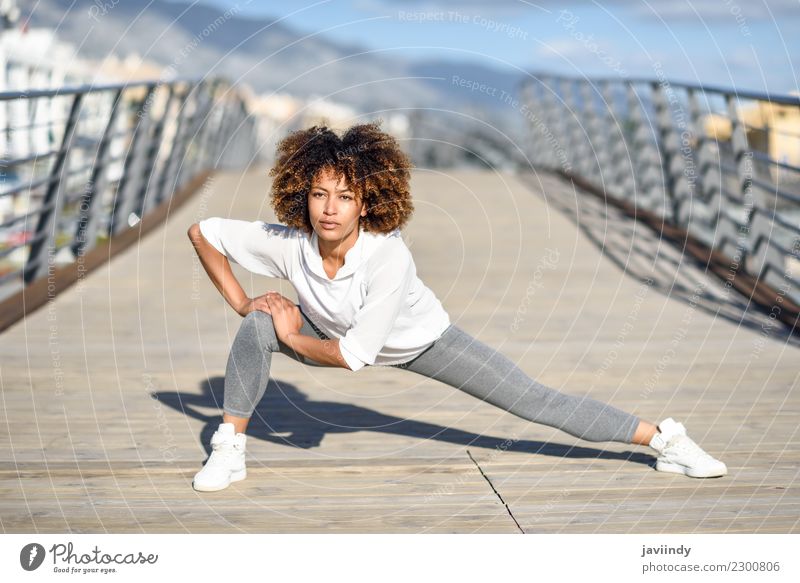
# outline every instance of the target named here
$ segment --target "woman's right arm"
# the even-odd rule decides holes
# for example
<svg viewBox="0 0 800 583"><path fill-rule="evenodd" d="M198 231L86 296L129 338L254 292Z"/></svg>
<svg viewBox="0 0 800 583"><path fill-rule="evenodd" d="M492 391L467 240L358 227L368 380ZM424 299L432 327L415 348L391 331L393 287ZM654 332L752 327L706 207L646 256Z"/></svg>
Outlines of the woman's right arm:
<svg viewBox="0 0 800 583"><path fill-rule="evenodd" d="M199 224L195 223L189 229L187 234L206 272L214 285L233 309L243 317L254 309L254 301L247 296L232 271L228 258L207 241L200 230Z"/></svg>

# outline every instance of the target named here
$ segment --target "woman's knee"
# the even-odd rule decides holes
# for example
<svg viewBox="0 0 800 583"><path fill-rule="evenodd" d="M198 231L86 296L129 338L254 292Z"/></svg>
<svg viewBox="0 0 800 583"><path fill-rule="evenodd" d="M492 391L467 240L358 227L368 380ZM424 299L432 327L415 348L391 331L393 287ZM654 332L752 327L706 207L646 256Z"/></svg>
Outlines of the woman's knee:
<svg viewBox="0 0 800 583"><path fill-rule="evenodd" d="M246 315L241 324L237 336L236 341L245 341L256 344L260 347L275 352L280 349L272 317L270 314L259 310L254 310Z"/></svg>

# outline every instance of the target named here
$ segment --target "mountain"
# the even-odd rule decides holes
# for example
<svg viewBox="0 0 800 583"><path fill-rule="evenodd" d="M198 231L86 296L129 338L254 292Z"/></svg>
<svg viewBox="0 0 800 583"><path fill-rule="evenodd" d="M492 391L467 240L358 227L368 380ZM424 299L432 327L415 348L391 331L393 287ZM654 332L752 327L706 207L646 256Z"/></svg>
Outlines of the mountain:
<svg viewBox="0 0 800 583"><path fill-rule="evenodd" d="M76 45L83 56L99 60L112 53L122 57L135 52L164 66L172 66L178 74L192 76L222 74L234 80L246 81L258 92L285 91L302 97L323 96L352 105L363 111L395 107L445 108L482 113L491 117L514 117L514 110L496 96L468 89L453 82L453 76L498 88L496 95L502 90L512 91L521 74L517 71L503 71L477 64L440 61L412 61L383 54L365 54L367 47L337 43L321 35L307 35L273 19L247 17L199 3L154 1L150 2L82 0L38 0L31 9L29 26L54 28L60 38Z"/></svg>

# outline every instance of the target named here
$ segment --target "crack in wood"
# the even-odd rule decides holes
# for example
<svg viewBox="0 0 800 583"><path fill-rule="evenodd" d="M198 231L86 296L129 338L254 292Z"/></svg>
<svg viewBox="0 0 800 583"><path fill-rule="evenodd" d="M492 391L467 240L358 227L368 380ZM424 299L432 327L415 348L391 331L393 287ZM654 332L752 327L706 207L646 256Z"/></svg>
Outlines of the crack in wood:
<svg viewBox="0 0 800 583"><path fill-rule="evenodd" d="M466 450L467 454L472 461L478 469L484 478L490 486L495 494L503 505L510 516L521 533L524 534L526 533L514 516L511 510L500 494L494 486L491 481L488 477L483 471L478 462L474 459L469 450Z"/></svg>

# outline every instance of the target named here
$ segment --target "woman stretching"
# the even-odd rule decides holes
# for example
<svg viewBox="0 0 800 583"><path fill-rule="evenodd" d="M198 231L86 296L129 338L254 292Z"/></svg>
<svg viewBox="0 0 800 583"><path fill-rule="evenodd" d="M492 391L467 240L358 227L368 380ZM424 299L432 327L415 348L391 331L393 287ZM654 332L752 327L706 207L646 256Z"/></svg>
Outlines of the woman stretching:
<svg viewBox="0 0 800 583"><path fill-rule="evenodd" d="M226 366L222 422L211 438L212 454L193 480L194 489L214 492L246 477L245 455L246 427L268 384L272 353L280 352L307 365L340 367L355 371L367 366L389 366L405 369L446 383L527 420L557 428L581 439L594 442L613 441L651 446L658 454L655 470L702 478L726 475L726 465L710 456L687 436L683 425L668 417L657 426L592 398L563 394L532 379L513 362L450 322L448 315L432 291L417 277L414 260L399 232L414 211L409 187L410 162L393 137L380 130L380 122L352 126L340 137L328 128L316 126L291 133L278 144L276 163L269 173L273 178L271 201L280 225L213 217L190 226L188 234L208 275L228 303L244 318L233 342ZM229 259L256 274L290 280L298 295L299 306L275 291L249 299L232 273Z"/></svg>

